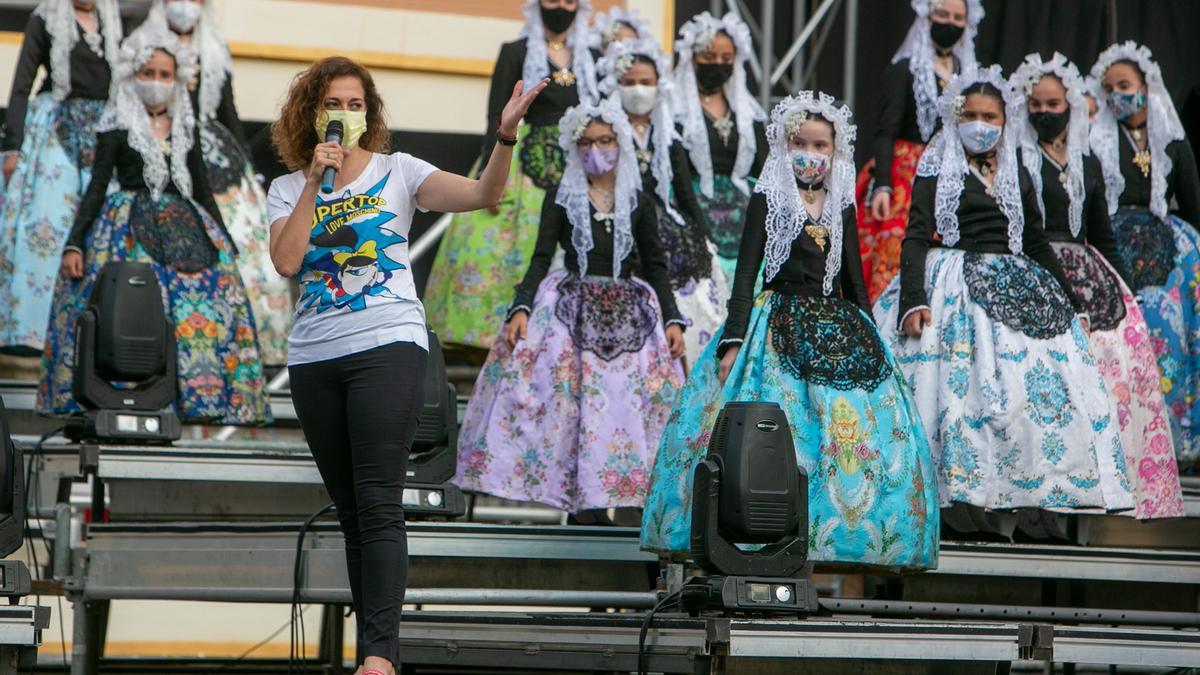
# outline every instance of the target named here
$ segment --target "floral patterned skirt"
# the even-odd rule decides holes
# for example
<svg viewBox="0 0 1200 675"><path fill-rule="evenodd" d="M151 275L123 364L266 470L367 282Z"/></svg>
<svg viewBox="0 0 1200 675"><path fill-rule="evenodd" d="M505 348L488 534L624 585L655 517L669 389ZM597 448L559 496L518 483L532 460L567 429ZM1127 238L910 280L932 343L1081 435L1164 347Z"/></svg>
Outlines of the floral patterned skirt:
<svg viewBox="0 0 1200 675"><path fill-rule="evenodd" d="M701 210L707 218L707 226L710 239L716 247L719 260L728 284L732 285L741 242L746 210L750 197L737 188L730 175L716 173L713 177L713 198L708 198L700 191L700 176L693 176L693 188Z"/></svg>
<svg viewBox="0 0 1200 675"><path fill-rule="evenodd" d="M81 410L72 395L76 319L86 306L102 264L111 261L134 261L151 263L161 287L167 318L174 324L178 380L177 412L183 420L227 424L261 424L271 421L252 312L236 268L230 243L218 225L199 207L177 195L165 194L155 202L147 191L118 191L109 196L102 214L85 239L84 277L78 280L60 279L56 285L36 405L39 413L61 415Z"/></svg>
<svg viewBox="0 0 1200 675"><path fill-rule="evenodd" d="M663 434L642 521L642 548L666 554L687 554L689 547L693 476L696 465L706 456L713 425L722 407L729 401L777 402L788 416L799 464L808 472L810 560L913 571L937 567L939 532L934 465L917 410L896 362L863 313L843 300L790 295L768 291L757 296L744 343L723 386L718 378L717 336L693 369Z"/></svg>
<svg viewBox="0 0 1200 675"><path fill-rule="evenodd" d="M880 295L899 271L901 245L906 231L911 203L911 187L914 180L918 163L925 146L898 138L895 142L891 178L892 192L891 203L893 210L892 218L882 222L876 220L871 214L868 200L873 183L874 159L870 160L859 173L856 188L859 242L869 298L873 301Z"/></svg>
<svg viewBox="0 0 1200 675"><path fill-rule="evenodd" d="M1170 413L1176 456L1180 466L1192 465L1200 461L1200 237L1191 225L1173 215L1164 221L1146 209L1122 208L1113 218L1112 226L1119 254L1130 276L1131 285L1139 298L1162 378L1162 387Z"/></svg>
<svg viewBox="0 0 1200 675"><path fill-rule="evenodd" d="M639 279L583 278L559 269L549 274L539 287L525 338L512 350L502 335L496 340L476 382L460 432L458 472L454 482L464 489L516 500L538 502L569 511L616 507L640 507L644 501L660 433L683 382L682 366L670 357L658 304L650 287Z"/></svg>
<svg viewBox="0 0 1200 675"><path fill-rule="evenodd" d="M1090 347L1116 407L1121 438L1136 506L1134 516L1140 519L1183 517L1184 509L1168 414L1161 389L1161 378L1145 320L1133 294L1108 263L1093 247L1082 244L1053 242L1053 247L1074 292L1089 314L1091 329L1089 336Z"/></svg>
<svg viewBox="0 0 1200 675"><path fill-rule="evenodd" d="M271 260L269 248L270 234L266 196L257 179L253 165L230 131L219 122L213 120L206 123L201 129L201 143L208 176L223 221L238 250L237 266L254 315L263 363L267 365L281 366L287 363L287 342L292 320L292 306L289 281L277 273Z"/></svg>
<svg viewBox="0 0 1200 675"><path fill-rule="evenodd" d="M558 125L537 127L526 125L521 130L510 168L508 180L496 214L481 210L455 216L440 243L425 290L423 300L429 324L446 344L488 349L495 340L498 327L503 325L506 310L531 258L536 239L546 187L557 185L566 161L558 145Z"/></svg>
<svg viewBox="0 0 1200 675"><path fill-rule="evenodd" d="M703 224L689 222L679 225L662 206L658 205L658 232L667 261L676 305L687 325L684 335L686 347L686 361L689 368L698 361L702 352L725 319L731 284L726 278L713 244L708 240Z"/></svg>
<svg viewBox="0 0 1200 675"><path fill-rule="evenodd" d="M1063 512L1130 512L1134 506L1116 409L1081 325L1074 316L1068 297L1049 272L1024 256L973 253L936 247L928 253L925 286L933 319L920 338L910 338L899 331L899 277L895 278L873 308L882 335L895 353L918 403L937 465L940 502L945 508L956 502L989 509L1037 508Z"/></svg>
<svg viewBox="0 0 1200 675"><path fill-rule="evenodd" d="M7 186L0 218L0 349L21 355L38 355L44 348L51 301L65 241L73 224L79 201L90 180L96 140L95 127L104 108L105 101L71 98L58 103L48 94L41 94L31 102L27 113L24 139L21 150L23 157Z"/></svg>

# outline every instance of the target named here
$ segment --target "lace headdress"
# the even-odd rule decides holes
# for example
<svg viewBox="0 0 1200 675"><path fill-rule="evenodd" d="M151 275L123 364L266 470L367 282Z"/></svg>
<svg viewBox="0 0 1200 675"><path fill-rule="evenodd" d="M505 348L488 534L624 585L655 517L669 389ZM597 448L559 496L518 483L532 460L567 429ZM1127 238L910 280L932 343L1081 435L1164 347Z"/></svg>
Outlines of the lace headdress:
<svg viewBox="0 0 1200 675"><path fill-rule="evenodd" d="M674 73L675 91L672 107L677 120L683 127L683 144L700 179L701 194L712 198L714 188L712 160L706 126L694 69L694 54L708 47L720 31L728 34L733 41L735 52L733 75L724 87L724 93L736 121L739 139L732 179L735 186L745 194L749 194L749 185L745 178L752 168L757 151L753 123L757 121L766 121L766 113L747 89L745 65L751 54L752 45L749 27L732 12L718 20L706 11L684 24L675 45L678 59Z"/></svg>
<svg viewBox="0 0 1200 675"><path fill-rule="evenodd" d="M985 82L997 88L1004 99L1006 120L1000 140L996 147L997 167L991 192L1008 222L1009 250L1018 255L1023 249L1024 214L1019 179L1020 167L1017 152L1020 141L1020 126L1025 118L1025 97L1018 91L1013 89L1004 77L1000 66L994 65L985 68L971 67L950 79L938 104L942 112L942 127L927 147L918 164L917 175L921 177L937 176L935 215L937 232L946 246L954 246L960 237L957 213L969 168L966 153L958 130L959 118L966 98L961 93L973 84Z"/></svg>
<svg viewBox="0 0 1200 675"><path fill-rule="evenodd" d="M571 69L576 79L576 86L581 101L595 101L599 99L596 80L595 62L589 46L589 22L592 11L592 0L579 0L575 18L566 38L565 46L573 51ZM521 76L528 90L550 74L544 27L541 16L540 0L525 0L522 9L526 21L519 37L526 38L526 53Z"/></svg>
<svg viewBox="0 0 1200 675"><path fill-rule="evenodd" d="M618 5L614 5L607 13L603 12L597 13L593 21L592 29L589 35L589 43L590 47L599 51L605 49L605 45L613 42L619 29L622 25L630 27L637 35L637 40L654 40L653 29L648 20L642 17L636 9L626 10Z"/></svg>
<svg viewBox="0 0 1200 675"><path fill-rule="evenodd" d="M1014 89L1028 96L1044 76L1053 75L1061 81L1066 90L1066 99L1069 105L1069 123L1066 140L1067 158L1065 190L1069 198L1069 229L1074 238L1082 231L1082 216L1085 198L1083 158L1089 151L1089 112L1085 96L1087 88L1076 66L1056 51L1049 61L1043 61L1037 53L1028 55L1009 80ZM1041 168L1043 157L1038 137L1027 115L1023 114L1019 125L1023 164L1029 172L1039 198L1039 204L1045 217L1045 209L1041 197L1043 189Z"/></svg>
<svg viewBox="0 0 1200 675"><path fill-rule="evenodd" d="M187 156L193 145L193 136L196 122L186 85L193 75L193 69L186 57L187 52L174 33L168 30L164 25L137 31L123 43L118 67L114 73L114 89L97 127L97 133L115 130L127 130L129 145L144 159L143 178L155 200L161 195L171 179L182 195L190 198L192 194L192 179L188 167ZM174 56L177 66L174 93L168 103L168 111L172 118L169 157L165 155L151 128L148 113L135 88L136 72L159 48Z"/></svg>
<svg viewBox="0 0 1200 675"><path fill-rule="evenodd" d="M635 57L645 57L653 62L658 75L658 95L651 117L652 131L650 142L653 152L651 171L656 183L656 193L671 217L678 224L684 224L682 216L671 206L671 190L673 174L670 155L671 144L676 137L670 103L673 86L670 76L670 62L654 40L613 42L597 64L600 94L619 100L619 81L633 64Z"/></svg>
<svg viewBox="0 0 1200 675"><path fill-rule="evenodd" d="M922 138L928 141L933 134L940 114L938 103L937 75L934 70L935 46L930 35L931 25L930 12L941 4L942 0L912 0L911 5L917 16L910 28L905 40L893 57L892 64L908 57L910 71L913 77L913 91L917 109L917 120ZM981 0L966 0L967 12L967 23L962 37L952 50L962 70L977 65L974 42L978 32L978 26L985 14Z"/></svg>
<svg viewBox="0 0 1200 675"><path fill-rule="evenodd" d="M585 103L569 108L561 120L559 142L566 155L566 166L557 192L556 203L565 209L572 228L571 240L578 259L580 277L587 275L587 254L593 247L591 206L588 191L589 185L578 143L591 121L601 121L610 125L618 141L619 158L616 170L613 214L613 252L612 273L614 277L619 275L622 261L632 252L634 245L632 221L642 183L632 140L633 134L628 118L619 101L610 98L597 105Z"/></svg>
<svg viewBox="0 0 1200 675"><path fill-rule="evenodd" d="M766 220L765 281L773 279L788 258L794 241L810 218L804 206L790 156L789 140L809 117L818 116L829 122L834 128L834 151L830 169L825 181L827 192L819 222L828 231L829 241L823 284L823 294L830 295L841 266L843 242L842 212L855 203L854 144L857 132L850 109L846 105L837 106L833 97L824 93L802 91L778 103L772 112L767 134L769 153L754 191L766 195L768 210Z"/></svg>
<svg viewBox="0 0 1200 675"><path fill-rule="evenodd" d="M1151 194L1150 209L1157 217L1164 218L1168 215L1167 181L1174 165L1165 150L1173 140L1184 140L1186 135L1171 97L1165 86L1159 66L1153 60L1149 49L1132 41L1112 45L1101 53L1091 73L1098 83L1102 83L1109 66L1118 61L1127 60L1137 65L1147 85L1147 145L1151 158ZM1109 212L1115 213L1126 184L1120 169L1119 123L1108 105L1107 97L1097 94L1098 113L1091 132L1091 145L1103 168Z"/></svg>
<svg viewBox="0 0 1200 675"><path fill-rule="evenodd" d="M72 0L42 0L34 10L34 14L43 18L50 38L50 62L52 77L52 95L56 101L64 101L71 92L71 53L80 38ZM96 7L103 39L102 55L113 69L119 61L122 36L122 25L116 0L97 0Z"/></svg>
<svg viewBox="0 0 1200 675"><path fill-rule="evenodd" d="M190 45L186 45L188 53L186 57L191 58L200 75L198 98L198 106L201 119L212 119L220 105L226 81L233 69L232 58L226 41L218 26L211 10L212 4L211 0L207 0L203 3L204 11L194 29ZM170 28L165 15L164 0L155 0L147 17L140 30L153 22L161 22L162 26ZM197 58L199 63L194 63Z"/></svg>

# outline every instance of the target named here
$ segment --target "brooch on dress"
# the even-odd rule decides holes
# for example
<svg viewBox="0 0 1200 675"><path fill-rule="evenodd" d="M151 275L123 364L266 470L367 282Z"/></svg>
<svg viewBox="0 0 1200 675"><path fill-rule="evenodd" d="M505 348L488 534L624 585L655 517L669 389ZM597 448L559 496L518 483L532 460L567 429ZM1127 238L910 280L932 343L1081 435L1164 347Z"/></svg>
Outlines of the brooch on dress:
<svg viewBox="0 0 1200 675"><path fill-rule="evenodd" d="M731 112L727 111L725 115L719 119L713 119L712 125L724 145L728 146L730 141L734 125Z"/></svg>
<svg viewBox="0 0 1200 675"><path fill-rule="evenodd" d="M818 224L809 224L804 227L805 233L816 242L819 247L823 249L825 248L828 234L828 230L825 226Z"/></svg>
<svg viewBox="0 0 1200 675"><path fill-rule="evenodd" d="M571 86L575 84L576 78L573 72L564 67L554 72L552 76L554 83L560 86Z"/></svg>
<svg viewBox="0 0 1200 675"><path fill-rule="evenodd" d="M1142 173L1143 177L1149 177L1151 166L1151 155L1148 149L1143 149L1136 152L1131 159L1132 163L1139 168Z"/></svg>

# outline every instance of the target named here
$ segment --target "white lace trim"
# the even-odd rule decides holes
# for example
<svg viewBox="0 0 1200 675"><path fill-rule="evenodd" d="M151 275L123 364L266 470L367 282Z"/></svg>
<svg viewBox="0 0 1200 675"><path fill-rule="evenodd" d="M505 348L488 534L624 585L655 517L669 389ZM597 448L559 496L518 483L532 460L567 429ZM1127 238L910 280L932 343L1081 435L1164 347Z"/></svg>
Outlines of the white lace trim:
<svg viewBox="0 0 1200 675"><path fill-rule="evenodd" d="M226 41L212 13L212 2L203 3L204 11L193 31L190 45L185 45L193 62L199 58L200 84L198 95L198 106L201 119L206 120L213 119L221 103L222 93L227 79L233 71L232 58ZM143 26L152 21L160 22L169 29L169 24L165 16L164 0L155 0Z"/></svg>
<svg viewBox="0 0 1200 675"><path fill-rule="evenodd" d="M1186 135L1169 92L1165 86L1159 66L1153 59L1150 49L1131 41L1112 45L1100 54L1090 73L1100 85L1107 70L1115 61L1128 60L1137 64L1147 84L1147 118L1148 148L1151 154L1151 193L1150 210L1161 219L1168 215L1167 180L1174 166L1166 151L1167 146L1174 140L1184 140ZM1120 170L1119 123L1108 105L1107 96L1099 95L1097 101L1099 109L1091 134L1091 146L1101 163L1105 179L1109 213L1116 213L1120 198L1125 188L1125 180Z"/></svg>
<svg viewBox="0 0 1200 675"><path fill-rule="evenodd" d="M654 36L652 27L649 21L640 15L637 9L627 10L618 5L614 5L607 13L603 12L596 13L593 20L592 29L589 34L589 46L598 51L603 51L606 43L611 43L619 26L623 24L629 26L636 32L638 40L653 40Z"/></svg>
<svg viewBox="0 0 1200 675"><path fill-rule="evenodd" d="M849 107L836 105L832 95L801 90L797 95L786 98L773 109L767 132L769 154L754 192L765 194L767 202L765 260L765 281L771 281L790 256L792 244L811 218L804 206L790 157L787 128L791 119L799 113L819 115L834 126L835 147L831 167L825 181L827 193L819 222L829 233L829 249L827 253L822 291L827 296L832 294L834 280L840 271L843 245L842 212L855 203L854 143L857 131Z"/></svg>
<svg viewBox="0 0 1200 675"><path fill-rule="evenodd" d="M652 136L650 140L653 150L651 170L656 182L656 194L674 221L680 225L684 224L683 216L671 205L671 193L673 170L671 165L670 148L677 135L675 131L671 109L671 101L673 86L670 76L671 70L669 61L657 44L650 39L636 42L615 42L611 44L605 54L597 63L597 70L600 81L599 88L602 95L619 99L618 82L632 64L633 56L643 56L653 60L658 76L658 95L654 109L651 113Z"/></svg>
<svg viewBox="0 0 1200 675"><path fill-rule="evenodd" d="M946 246L955 246L960 237L957 213L969 166L958 129L958 99L961 92L972 84L985 81L1000 90L1005 100L1006 125L996 149L998 166L993 182L996 201L1008 221L1009 249L1014 254L1021 254L1023 247L1024 213L1020 190L1017 151L1020 136L1019 123L1025 116L1025 97L1011 87L997 64L986 68L971 67L952 77L943 92L938 104L942 112L942 128L931 141L918 164L918 176L937 176L935 215L937 231Z"/></svg>
<svg viewBox="0 0 1200 675"><path fill-rule="evenodd" d="M753 122L766 120L766 113L747 88L745 66L753 48L748 26L731 11L718 20L706 11L696 16L681 28L675 46L678 57L674 74L675 88L672 106L676 121L683 126L682 142L700 179L700 192L711 199L714 187L712 159L708 139L708 134L694 70L694 52L705 48L719 32L726 32L734 42L735 56L733 75L724 87L724 93L737 125L739 140L732 178L734 185L745 194L750 193L746 177L750 174L757 151Z"/></svg>
<svg viewBox="0 0 1200 675"><path fill-rule="evenodd" d="M127 130L129 145L140 154L144 163L143 178L153 197L158 199L171 179L182 195L191 198L193 191L192 179L187 163L187 156L192 147L196 121L186 86L194 71L186 59L185 49L175 34L162 25L155 24L136 31L123 43L119 65L114 71L113 93L97 126L97 133L115 130ZM172 119L169 157L165 156L151 128L147 112L134 87L135 73L157 49L163 49L174 56L178 65L174 94L167 106Z"/></svg>
<svg viewBox="0 0 1200 675"><path fill-rule="evenodd" d="M928 141L933 134L940 114L938 103L937 76L932 65L936 51L930 33L932 21L928 18L932 9L940 4L940 0L912 0L911 5L917 16L910 28L904 41L893 57L892 64L908 58L910 71L913 76L913 92L917 107L917 119L922 138ZM985 14L981 0L967 0L967 23L962 37L951 51L958 61L960 69L977 66L974 42L978 32L978 26Z"/></svg>
<svg viewBox="0 0 1200 675"><path fill-rule="evenodd" d="M571 240L578 259L580 277L587 275L587 254L593 248L592 221L587 177L576 141L592 120L600 120L611 125L618 140L619 152L614 193L612 277L619 276L622 263L634 249L632 221L642 183L634 148L633 133L627 115L616 98L609 98L596 105L585 103L569 108L561 120L559 143L566 153L567 163L556 196L556 203L565 209L572 227Z"/></svg>
<svg viewBox="0 0 1200 675"><path fill-rule="evenodd" d="M594 58L589 47L589 23L592 12L592 0L579 0L575 19L566 37L566 46L572 50L572 62L570 68L576 79L576 85L581 102L599 101ZM526 39L526 54L522 71L522 78L528 90L550 74L544 26L541 17L539 0L525 0L522 7L525 23L519 37Z"/></svg>
<svg viewBox="0 0 1200 675"><path fill-rule="evenodd" d="M1049 61L1043 62L1039 54L1030 54L1009 80L1014 89L1029 95L1033 87L1045 76L1051 74L1057 77L1066 88L1069 107L1069 122L1067 136L1067 182L1064 186L1069 198L1069 228L1073 237L1078 237L1082 229L1082 217L1086 191L1082 158L1089 152L1088 142L1090 127L1088 106L1085 97L1087 88L1076 66L1056 51ZM1019 125L1021 136L1022 158L1035 187L1040 210L1045 218L1042 176L1041 172L1043 157L1038 137L1026 114Z"/></svg>
<svg viewBox="0 0 1200 675"><path fill-rule="evenodd" d="M71 91L71 53L80 38L74 13L74 6L72 0L42 0L33 12L45 22L50 41L50 62L52 77L52 96L57 101L65 100ZM104 58L114 70L120 56L120 48L122 37L122 26L116 0L98 0L96 6L100 24L99 29L103 34L104 44Z"/></svg>

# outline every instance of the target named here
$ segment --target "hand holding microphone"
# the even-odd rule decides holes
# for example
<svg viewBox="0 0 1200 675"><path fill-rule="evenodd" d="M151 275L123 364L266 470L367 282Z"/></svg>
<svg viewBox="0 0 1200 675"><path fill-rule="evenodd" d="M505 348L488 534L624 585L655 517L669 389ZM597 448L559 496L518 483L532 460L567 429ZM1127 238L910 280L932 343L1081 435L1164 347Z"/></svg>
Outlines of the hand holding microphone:
<svg viewBox="0 0 1200 675"><path fill-rule="evenodd" d="M342 168L345 152L341 145L344 127L340 121L334 120L329 122L326 130L325 141L315 147L309 174L310 180L320 180L320 191L325 194L332 193L335 175Z"/></svg>

